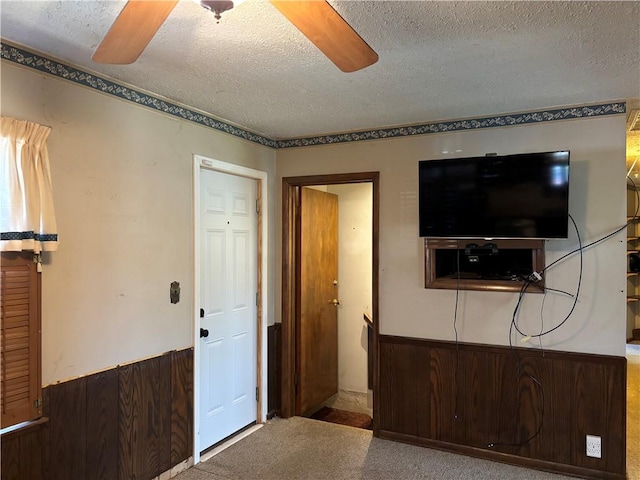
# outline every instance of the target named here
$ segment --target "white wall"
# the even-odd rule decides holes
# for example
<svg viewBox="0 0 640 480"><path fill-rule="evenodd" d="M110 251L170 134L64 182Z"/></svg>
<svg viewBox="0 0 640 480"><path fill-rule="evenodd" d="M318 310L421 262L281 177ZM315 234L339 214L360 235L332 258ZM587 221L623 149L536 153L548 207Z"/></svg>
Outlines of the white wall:
<svg viewBox="0 0 640 480"><path fill-rule="evenodd" d="M571 153L570 210L579 227L583 242L592 241L625 223L625 119L624 115L430 135L279 150L277 154L277 177L379 170L380 175L380 334L448 340L454 339L453 321L455 291L423 289L424 260L422 240L418 237L417 212L417 166L418 160L479 155L494 152L500 154L569 149ZM625 231L611 239L586 251L584 257L585 264L579 304L567 323L543 340L547 348L579 352L624 355L626 322L625 307ZM468 291L460 294L458 326L459 341L504 345L509 343L508 329L517 297L516 293ZM578 257L574 256L548 272L546 286L575 292L578 273ZM542 295L527 295L520 316L520 323L525 332L536 332L540 330ZM559 295L549 293L544 306L544 327L552 327L561 322L570 309L571 300ZM549 241L546 245L546 264L578 246L573 232L569 239Z"/></svg>
<svg viewBox="0 0 640 480"><path fill-rule="evenodd" d="M53 127L48 143L60 242L59 250L46 258L43 275L43 385L176 349L193 345L193 240L192 185L193 153L267 172L269 176L268 192L269 282L273 286L274 280L275 158L274 150L210 129L170 117L65 81L2 62L1 79L1 115L38 122ZM173 280L181 283L181 302L170 304L169 285ZM274 323L273 297L267 314L269 323Z"/></svg>
<svg viewBox="0 0 640 480"><path fill-rule="evenodd" d="M367 393L367 328L363 319L363 313L372 314L372 184L368 183L355 184L329 185L328 192L338 195L338 237L339 276L338 280L340 305L338 309L338 342L339 390Z"/></svg>

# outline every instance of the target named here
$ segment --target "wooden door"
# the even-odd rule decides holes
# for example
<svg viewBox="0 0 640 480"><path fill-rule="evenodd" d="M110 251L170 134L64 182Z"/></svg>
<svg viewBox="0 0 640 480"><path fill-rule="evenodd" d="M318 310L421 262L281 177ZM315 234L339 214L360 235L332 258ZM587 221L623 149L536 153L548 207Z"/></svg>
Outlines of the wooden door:
<svg viewBox="0 0 640 480"><path fill-rule="evenodd" d="M200 450L204 450L257 420L257 309L256 305L257 277L257 246L256 181L238 176L206 170L201 170L201 216L200 322Z"/></svg>
<svg viewBox="0 0 640 480"><path fill-rule="evenodd" d="M300 307L298 331L298 363L297 414L304 414L338 392L338 326L337 322L338 276L338 199L336 195L308 188L301 188L300 253L301 272L300 277Z"/></svg>

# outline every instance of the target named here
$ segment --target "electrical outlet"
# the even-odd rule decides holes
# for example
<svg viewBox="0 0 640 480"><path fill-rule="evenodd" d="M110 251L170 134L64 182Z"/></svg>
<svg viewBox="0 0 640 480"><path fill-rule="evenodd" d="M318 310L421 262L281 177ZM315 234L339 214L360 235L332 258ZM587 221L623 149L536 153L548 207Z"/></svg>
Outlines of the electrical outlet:
<svg viewBox="0 0 640 480"><path fill-rule="evenodd" d="M592 435L586 435L586 454L588 457L601 458L601 437Z"/></svg>

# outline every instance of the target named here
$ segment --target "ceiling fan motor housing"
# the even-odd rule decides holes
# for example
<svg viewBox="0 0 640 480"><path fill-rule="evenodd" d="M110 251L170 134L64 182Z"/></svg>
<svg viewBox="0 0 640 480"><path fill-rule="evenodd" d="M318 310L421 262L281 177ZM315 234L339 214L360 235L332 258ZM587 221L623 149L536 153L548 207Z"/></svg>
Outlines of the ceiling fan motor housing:
<svg viewBox="0 0 640 480"><path fill-rule="evenodd" d="M221 13L231 9L234 7L234 2L230 0L201 0L200 3L203 7L215 13L215 18L219 21L221 18Z"/></svg>

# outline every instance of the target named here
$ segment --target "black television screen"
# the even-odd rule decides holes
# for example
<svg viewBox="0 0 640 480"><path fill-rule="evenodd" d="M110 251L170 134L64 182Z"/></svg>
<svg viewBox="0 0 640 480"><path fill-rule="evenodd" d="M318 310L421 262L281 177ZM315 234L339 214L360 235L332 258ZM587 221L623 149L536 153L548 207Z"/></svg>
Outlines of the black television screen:
<svg viewBox="0 0 640 480"><path fill-rule="evenodd" d="M419 161L419 232L421 237L486 238L534 238L538 239L567 238L568 231L569 165L569 151L549 152Z"/></svg>

